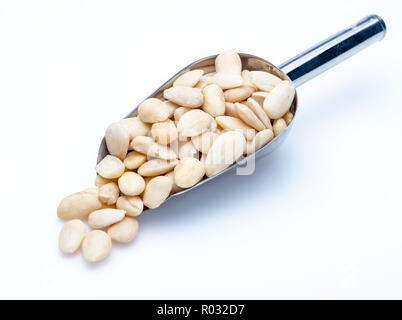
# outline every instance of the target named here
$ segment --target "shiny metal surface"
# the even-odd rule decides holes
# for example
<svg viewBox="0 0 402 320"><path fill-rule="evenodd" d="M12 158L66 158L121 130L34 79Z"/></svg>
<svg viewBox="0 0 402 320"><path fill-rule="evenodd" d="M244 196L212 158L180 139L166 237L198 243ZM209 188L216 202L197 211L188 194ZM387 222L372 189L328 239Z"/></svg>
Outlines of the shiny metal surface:
<svg viewBox="0 0 402 320"><path fill-rule="evenodd" d="M336 65L374 43L383 39L386 33L386 26L384 21L377 15L370 15L357 22L357 23L337 33L280 65L279 68L287 74L292 80L296 87L315 77Z"/></svg>
<svg viewBox="0 0 402 320"><path fill-rule="evenodd" d="M284 63L279 69L269 62L259 57L248 54L239 54L242 61L242 68L250 70L261 70L269 72L279 77L284 80L292 80L296 87L337 64L371 44L382 39L385 34L385 23L377 16L368 16L353 26L340 32ZM214 63L217 55L213 55L199 60L187 66L172 77L148 97L162 98L163 94L163 90L171 86L174 80L183 73L195 69L203 69L207 72L214 71ZM275 150L287 137L293 125L296 116L298 103L297 91L290 110L295 115L287 129L265 146L255 153L256 159L266 156ZM242 164L236 163L225 170L214 176L203 180L194 186L172 195L165 201L167 201L193 189L215 178L238 168ZM105 139L103 139L100 146L98 154L97 163L103 159L107 154ZM138 105L125 117L125 118L137 115Z"/></svg>

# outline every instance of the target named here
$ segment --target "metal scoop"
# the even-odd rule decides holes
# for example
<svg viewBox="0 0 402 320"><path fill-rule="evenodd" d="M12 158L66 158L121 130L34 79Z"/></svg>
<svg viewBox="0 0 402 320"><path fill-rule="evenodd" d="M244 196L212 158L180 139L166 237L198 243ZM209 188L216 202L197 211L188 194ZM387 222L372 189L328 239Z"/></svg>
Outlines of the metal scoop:
<svg viewBox="0 0 402 320"><path fill-rule="evenodd" d="M291 80L294 84L297 87L336 65L372 44L383 39L386 33L386 26L383 20L377 15L371 15L364 18L353 25L339 32L282 64L277 67L262 58L248 54L239 54L242 62L242 69L255 70L263 70L275 75L284 80ZM174 80L182 74L193 69L203 69L207 72L214 71L215 59L218 55L214 55L199 60L189 65L180 71L147 98L162 98L164 89L171 87ZM257 159L267 155L274 151L287 137L292 127L294 118L284 132L283 132L266 145L257 151L254 155ZM167 200L175 197L191 190L221 175L237 168L240 164L236 163L216 175L201 181L192 187L171 195ZM105 140L103 139L100 146L97 161L98 164L108 153ZM297 92L290 109L295 117L298 105ZM137 113L138 105L127 117L135 116Z"/></svg>

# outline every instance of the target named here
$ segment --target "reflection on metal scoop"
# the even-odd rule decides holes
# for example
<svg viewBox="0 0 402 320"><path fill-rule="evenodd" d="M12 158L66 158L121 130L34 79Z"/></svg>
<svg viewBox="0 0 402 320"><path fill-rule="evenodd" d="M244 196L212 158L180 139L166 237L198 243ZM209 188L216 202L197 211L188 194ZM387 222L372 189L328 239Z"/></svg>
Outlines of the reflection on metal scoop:
<svg viewBox="0 0 402 320"><path fill-rule="evenodd" d="M248 54L239 54L242 61L242 69L266 71L279 77L284 80L292 80L296 88L297 87L350 57L375 42L382 40L386 33L386 26L383 20L377 15L371 15L364 18L353 25L339 32L298 55L277 67L264 59ZM164 89L172 86L174 80L182 74L193 69L203 69L210 73L214 68L216 55L197 60L180 71L148 97L162 98ZM289 133L294 121L294 118L285 131L266 145L257 151L254 155L257 159L267 155L273 151L285 140ZM212 177L202 180L192 187L172 195L166 200L176 197L240 166L236 163ZM97 163L103 159L108 153L106 146L105 139L103 139L100 146L98 154ZM297 107L298 107L296 94L290 110L296 116ZM135 116L137 113L138 105L127 117Z"/></svg>

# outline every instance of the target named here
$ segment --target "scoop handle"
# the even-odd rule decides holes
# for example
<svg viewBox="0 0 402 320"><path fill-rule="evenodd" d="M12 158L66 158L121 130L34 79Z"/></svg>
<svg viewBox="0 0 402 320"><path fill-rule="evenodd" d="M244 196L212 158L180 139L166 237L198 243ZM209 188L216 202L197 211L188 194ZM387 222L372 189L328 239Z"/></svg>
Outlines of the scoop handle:
<svg viewBox="0 0 402 320"><path fill-rule="evenodd" d="M383 39L386 33L386 25L382 18L377 15L369 15L351 26L337 33L287 61L278 67L291 78L296 87L304 83L336 65L372 44Z"/></svg>

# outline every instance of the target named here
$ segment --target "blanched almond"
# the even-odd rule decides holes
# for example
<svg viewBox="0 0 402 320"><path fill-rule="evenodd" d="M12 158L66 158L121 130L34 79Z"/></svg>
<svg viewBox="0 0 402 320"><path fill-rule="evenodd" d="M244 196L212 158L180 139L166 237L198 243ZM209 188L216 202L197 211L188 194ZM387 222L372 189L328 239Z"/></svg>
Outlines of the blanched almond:
<svg viewBox="0 0 402 320"><path fill-rule="evenodd" d="M204 73L204 71L202 70L193 70L185 73L180 76L174 81L173 86L177 86L194 87L199 81Z"/></svg>
<svg viewBox="0 0 402 320"><path fill-rule="evenodd" d="M291 112L287 112L282 118L284 119L287 125L288 127L291 121L292 121L294 116L293 115Z"/></svg>
<svg viewBox="0 0 402 320"><path fill-rule="evenodd" d="M112 247L112 241L110 237L106 232L99 230L94 230L87 234L83 241L82 246L82 252L84 257L87 262L97 262L102 260L106 258L110 254Z"/></svg>
<svg viewBox="0 0 402 320"><path fill-rule="evenodd" d="M110 124L105 133L105 139L107 148L110 154L119 158L122 160L124 159L127 153L130 139L129 138L129 133L127 129L124 125L119 122L114 123Z"/></svg>
<svg viewBox="0 0 402 320"><path fill-rule="evenodd" d="M179 143L179 159L182 159L187 157L191 157L198 158L199 153L191 141L183 143L184 144Z"/></svg>
<svg viewBox="0 0 402 320"><path fill-rule="evenodd" d="M132 170L136 169L142 165L147 159L146 155L143 154L136 151L133 151L129 152L123 162L126 168L130 170Z"/></svg>
<svg viewBox="0 0 402 320"><path fill-rule="evenodd" d="M155 176L160 175L166 173L170 171L174 168L177 163L177 160L169 161L158 159L154 159L146 162L138 168L137 173L143 176Z"/></svg>
<svg viewBox="0 0 402 320"><path fill-rule="evenodd" d="M107 179L114 179L120 177L123 173L125 169L123 162L118 158L114 156L110 155L108 155L100 161L96 167L96 170L98 174Z"/></svg>
<svg viewBox="0 0 402 320"><path fill-rule="evenodd" d="M226 102L240 102L245 100L249 97L250 97L254 90L252 87L245 86L241 86L241 87L230 89L225 91L224 96Z"/></svg>
<svg viewBox="0 0 402 320"><path fill-rule="evenodd" d="M164 145L169 144L173 141L175 141L178 137L178 132L176 127L173 121L169 119L162 122L155 123L152 125L151 132L152 136L155 140L156 142Z"/></svg>
<svg viewBox="0 0 402 320"><path fill-rule="evenodd" d="M212 77L211 82L217 85L223 89L224 90L239 87L243 84L243 79L240 74L222 73L217 73Z"/></svg>
<svg viewBox="0 0 402 320"><path fill-rule="evenodd" d="M292 82L288 81L281 81L267 96L264 101L263 107L269 118L274 119L278 119L287 113L293 101L295 93L295 88Z"/></svg>
<svg viewBox="0 0 402 320"><path fill-rule="evenodd" d="M125 215L125 210L115 209L111 208L108 208L104 209L100 209L92 212L88 217L88 224L89 224L91 228L103 228L113 224L123 219Z"/></svg>
<svg viewBox="0 0 402 320"><path fill-rule="evenodd" d="M209 113L211 116L215 117L217 116L224 115L225 111L225 101L224 94L222 90L219 86L214 84L210 84L203 89L204 101L202 108L205 112Z"/></svg>
<svg viewBox="0 0 402 320"><path fill-rule="evenodd" d="M218 55L215 60L215 69L217 73L226 73L240 75L242 66L240 56L235 52L231 51L227 51Z"/></svg>
<svg viewBox="0 0 402 320"><path fill-rule="evenodd" d="M62 252L67 254L71 254L78 250L85 236L86 232L86 226L81 220L77 219L73 219L64 224L60 232L59 237L59 247Z"/></svg>
<svg viewBox="0 0 402 320"><path fill-rule="evenodd" d="M258 131L262 131L263 130L267 128L263 125L263 124L254 113L254 112L249 109L246 105L239 103L235 103L236 109L237 107L237 112L242 120L247 124L254 128Z"/></svg>
<svg viewBox="0 0 402 320"><path fill-rule="evenodd" d="M121 124L125 127L129 134L130 142L134 137L139 136L145 136L149 133L148 132L150 129L149 125L140 120L138 117L129 117L131 118L126 118L120 121L120 125Z"/></svg>
<svg viewBox="0 0 402 320"><path fill-rule="evenodd" d="M202 153L208 153L209 150L215 140L219 135L217 133L210 131L208 131L198 136L194 137L191 138L191 141L195 148L197 150Z"/></svg>
<svg viewBox="0 0 402 320"><path fill-rule="evenodd" d="M240 131L246 138L246 139L251 141L255 136L255 129L252 128L246 124L241 120L240 119L228 116L219 116L221 117L216 117L216 120L219 126L224 129L232 131L233 130Z"/></svg>
<svg viewBox="0 0 402 320"><path fill-rule="evenodd" d="M199 160L192 157L188 157L180 160L176 166L174 170L174 181L176 185L182 188L190 188L201 180L205 174L205 167L204 163L200 162Z"/></svg>
<svg viewBox="0 0 402 320"><path fill-rule="evenodd" d="M255 152L264 146L274 138L274 134L272 130L271 129L267 129L257 133L255 137L251 142L247 144L247 154L251 154Z"/></svg>
<svg viewBox="0 0 402 320"><path fill-rule="evenodd" d="M142 199L138 196L120 196L117 201L116 204L116 208L118 209L125 210L126 212L126 216L137 216L141 214L143 210L143 204Z"/></svg>
<svg viewBox="0 0 402 320"><path fill-rule="evenodd" d="M197 88L193 88L182 86L177 86L165 89L163 94L164 98L181 106L191 108L195 108L200 107L203 103L203 96L201 90ZM163 120L158 120L161 121Z"/></svg>
<svg viewBox="0 0 402 320"><path fill-rule="evenodd" d="M125 172L118 180L118 185L121 192L125 195L131 196L135 196L140 194L144 191L145 187L145 182L143 178L138 174L134 172Z"/></svg>
<svg viewBox="0 0 402 320"><path fill-rule="evenodd" d="M98 198L97 194L86 192L79 192L70 195L63 199L59 205L57 209L57 214L60 219L65 220L69 220L78 218L83 217L87 215L93 211L101 208L102 204Z"/></svg>
<svg viewBox="0 0 402 320"><path fill-rule="evenodd" d="M170 193L172 188L172 180L165 176L158 176L151 179L148 183L145 189L143 196L143 201L144 205L151 209L159 207L162 203L166 200Z"/></svg>
<svg viewBox="0 0 402 320"><path fill-rule="evenodd" d="M154 98L149 98L141 103L138 109L138 115L140 119L144 122L149 123L153 123L163 121L169 118L171 114L171 109L162 101L158 99Z"/></svg>
<svg viewBox="0 0 402 320"><path fill-rule="evenodd" d="M184 137L189 137L196 136L207 130L210 126L212 122L210 115L201 110L197 109L198 110L192 110L184 114L180 119L177 125L178 132Z"/></svg>
<svg viewBox="0 0 402 320"><path fill-rule="evenodd" d="M273 124L273 129L275 136L277 136L284 131L287 127L286 123L284 119L280 118L281 119L276 119Z"/></svg>
<svg viewBox="0 0 402 320"><path fill-rule="evenodd" d="M272 126L270 120L266 114L262 107L257 101L250 97L250 98L247 99L247 105L254 113L263 124L266 128L272 129Z"/></svg>
<svg viewBox="0 0 402 320"><path fill-rule="evenodd" d="M237 112L237 109L234 103L230 102L226 102L225 105L225 115L227 116L236 117L234 118L239 118L239 116Z"/></svg>
<svg viewBox="0 0 402 320"><path fill-rule="evenodd" d="M118 185L114 182L109 182L99 188L99 192L98 196L102 203L106 204L107 205L111 205L115 204L119 196L119 189Z"/></svg>
<svg viewBox="0 0 402 320"><path fill-rule="evenodd" d="M281 82L280 78L274 75L264 71L251 71L250 74L250 79L253 84L260 90L268 92L270 91L277 85Z"/></svg>
<svg viewBox="0 0 402 320"><path fill-rule="evenodd" d="M138 221L134 218L126 217L126 218L108 228L107 233L113 241L119 242L122 243L127 243L132 241L137 236L139 227Z"/></svg>
<svg viewBox="0 0 402 320"><path fill-rule="evenodd" d="M234 131L228 131L219 136L215 141L209 151L206 160L205 164L206 170L206 175L209 177L213 176L227 168L241 157L246 147L246 141L244 137L240 132Z"/></svg>
<svg viewBox="0 0 402 320"><path fill-rule="evenodd" d="M131 142L132 149L138 152L143 154L147 154L149 149L155 142L153 139L153 138L145 136L136 136Z"/></svg>

